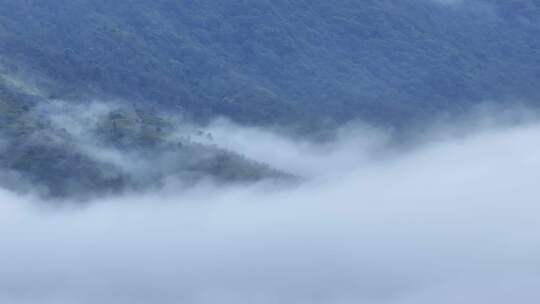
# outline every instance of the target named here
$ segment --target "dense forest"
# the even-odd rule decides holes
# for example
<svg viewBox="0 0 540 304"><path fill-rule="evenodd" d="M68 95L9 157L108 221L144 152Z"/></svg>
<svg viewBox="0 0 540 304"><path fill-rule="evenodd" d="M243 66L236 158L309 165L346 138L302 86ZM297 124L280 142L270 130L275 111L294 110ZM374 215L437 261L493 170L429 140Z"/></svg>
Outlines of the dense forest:
<svg viewBox="0 0 540 304"><path fill-rule="evenodd" d="M246 123L276 123L309 122L316 118L339 122L359 117L374 123L410 123L444 111L462 111L471 104L486 101L504 102L511 99L536 100L540 94L536 79L540 76L540 15L538 2L530 0L505 1L501 0L430 1L426 0L306 1L267 0L247 1L136 0L124 1L82 0L2 0L0 7L0 54L5 69L11 73L39 74L50 80L49 94L56 98L80 99L96 93L127 99L150 108L183 111L199 121L218 115L225 115Z"/></svg>
<svg viewBox="0 0 540 304"><path fill-rule="evenodd" d="M217 183L251 183L263 180L280 182L298 180L291 175L275 170L264 164L249 160L241 155L220 148L212 143L212 135L201 130L125 105L120 105L115 108L104 104L100 110L91 105L79 105L45 99L12 85L0 85L0 187L24 193L30 191L44 198L73 198L84 200L131 191L146 191L163 187L169 181L177 181L175 187L187 187L205 180Z"/></svg>
<svg viewBox="0 0 540 304"><path fill-rule="evenodd" d="M284 174L218 148L190 143L172 143L164 139L168 129L161 115L177 116L192 124L203 124L218 116L226 116L241 124L276 125L303 133L318 132L357 118L374 125L401 130L413 128L442 115L460 115L480 103L489 102L503 106L518 101L534 109L540 99L540 4L532 0L470 0L456 1L414 0L314 1L266 0L246 1L180 0L130 1L82 0L0 0L0 130L2 138L0 164L16 174L44 184L50 192L63 194L67 183L76 183L78 187L115 189L127 184L144 183L127 181L132 176L118 168L91 158L74 148L76 138L71 131L55 128L46 117L37 115L35 109L57 100L74 105L83 105L94 99L113 103L122 110L104 116L92 131L98 145L109 145L115 149L150 150L161 155L175 146L180 164L174 173L197 172L201 176L208 174L223 180L258 180L263 177ZM213 155L203 161L189 155Z"/></svg>

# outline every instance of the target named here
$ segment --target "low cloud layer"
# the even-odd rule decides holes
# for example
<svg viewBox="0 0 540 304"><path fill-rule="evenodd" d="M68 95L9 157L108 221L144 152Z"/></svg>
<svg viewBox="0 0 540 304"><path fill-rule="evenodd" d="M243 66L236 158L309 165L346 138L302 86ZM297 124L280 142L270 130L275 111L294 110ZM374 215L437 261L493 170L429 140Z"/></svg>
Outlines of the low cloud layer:
<svg viewBox="0 0 540 304"><path fill-rule="evenodd" d="M246 129L221 122L209 127L217 144L232 150L241 149L247 156L306 177L307 181L294 189L274 190L267 185L220 187L205 183L190 190L176 191L174 181L160 192L143 195L130 195L98 201L84 208L52 209L30 196L25 197L0 190L0 302L17 304L96 303L112 304L153 303L396 303L538 303L540 280L540 207L538 203L540 195L540 125L531 124L501 129L478 130L473 134L438 138L437 142L401 153L385 149L386 135L363 128L344 131L339 142L322 146L295 141L258 129Z"/></svg>

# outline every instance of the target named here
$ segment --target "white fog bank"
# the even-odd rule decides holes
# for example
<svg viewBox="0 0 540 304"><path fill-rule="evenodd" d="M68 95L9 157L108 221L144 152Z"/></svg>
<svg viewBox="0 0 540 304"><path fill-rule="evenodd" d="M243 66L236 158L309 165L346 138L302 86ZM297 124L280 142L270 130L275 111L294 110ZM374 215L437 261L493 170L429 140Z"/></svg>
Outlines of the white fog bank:
<svg viewBox="0 0 540 304"><path fill-rule="evenodd" d="M266 158L272 165L312 178L297 188L276 191L260 186L226 188L209 185L178 193L172 185L161 192L144 195L131 195L103 200L81 209L50 209L32 197L22 197L0 190L0 303L25 304L29 303L50 304L222 303L277 304L320 303L386 303L390 304L475 303L540 303L540 124L485 131L461 138L451 138L382 160L376 157L386 137L373 131L349 131L339 143L325 147L293 141L256 129L238 129L225 141L217 126L213 131L216 141L232 150L242 148L250 158ZM240 147L249 141L252 146Z"/></svg>

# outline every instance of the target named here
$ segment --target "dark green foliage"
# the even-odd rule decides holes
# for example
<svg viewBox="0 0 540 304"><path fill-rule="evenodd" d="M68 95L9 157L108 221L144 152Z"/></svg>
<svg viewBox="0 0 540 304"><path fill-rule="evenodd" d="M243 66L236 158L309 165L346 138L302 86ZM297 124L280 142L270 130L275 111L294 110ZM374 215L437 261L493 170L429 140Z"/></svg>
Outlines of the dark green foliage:
<svg viewBox="0 0 540 304"><path fill-rule="evenodd" d="M33 184L36 189L42 189L42 195L56 197L77 196L81 198L89 196L100 195L119 192L129 186L130 177L113 165L99 162L85 155L78 153L67 147L59 145L22 143L16 142L9 146L0 164L3 169L9 169L18 173L28 182Z"/></svg>
<svg viewBox="0 0 540 304"><path fill-rule="evenodd" d="M82 117L76 119L77 128L82 127L83 132L73 133L69 125L59 125L53 121L55 116L69 115L60 111L70 109L66 104L59 107L44 106L49 101L9 85L4 80L0 86L0 186L22 191L31 189L46 197L67 197L83 199L126 191L144 191L161 187L167 180L177 182L181 185L191 185L204 179L220 183L255 182L265 180L292 180L291 176L209 144L197 143L199 139L210 140L210 135L187 126L176 126L167 120L149 112L145 112L126 107L96 115L95 120L85 121ZM176 138L173 132L180 132L187 135ZM6 176L5 172L15 173Z"/></svg>
<svg viewBox="0 0 540 304"><path fill-rule="evenodd" d="M461 114L479 102L488 101L511 104L515 99L535 108L540 97L540 5L534 0L465 0L454 6L427 0L339 0L335 1L243 0L124 0L0 0L0 168L12 170L24 178L43 186L50 194L60 196L72 193L106 193L159 186L167 177L174 176L190 182L210 177L220 181L253 181L265 178L282 178L286 175L232 153L185 138L171 141L172 124L159 114L178 115L202 123L218 115L228 116L239 122L255 124L281 124L305 132L320 131L351 119L360 118L374 124L409 129L440 114ZM53 98L81 103L98 96L126 102L88 129L96 148L111 149L132 158L141 171L128 170L117 163L97 158L81 149L81 141L68 130L60 128L34 109ZM39 93L18 82L19 78L36 82Z"/></svg>
<svg viewBox="0 0 540 304"><path fill-rule="evenodd" d="M87 0L0 0L0 55L29 69L42 72L57 82L50 90L54 96L75 97L98 92L137 101L140 105L157 110L183 111L202 121L217 114L230 116L237 121L255 123L280 123L310 125L324 120L339 121L359 117L375 123L403 126L442 112L461 112L475 102L511 100L515 98L537 100L540 90L537 81L540 76L540 16L537 2L532 0L486 1L465 0L461 5L443 5L427 0L376 0L300 1L268 0L246 1L185 0L123 1Z"/></svg>

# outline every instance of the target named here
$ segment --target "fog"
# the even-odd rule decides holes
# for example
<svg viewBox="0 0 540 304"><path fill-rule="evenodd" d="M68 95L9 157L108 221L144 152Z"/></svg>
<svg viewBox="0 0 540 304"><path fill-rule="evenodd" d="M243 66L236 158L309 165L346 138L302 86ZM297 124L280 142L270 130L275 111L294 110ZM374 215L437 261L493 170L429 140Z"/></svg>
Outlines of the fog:
<svg viewBox="0 0 540 304"><path fill-rule="evenodd" d="M160 191L102 199L81 207L69 205L51 207L30 194L23 196L0 189L0 303L105 303L286 303L538 303L540 280L540 187L540 125L532 123L501 127L483 126L463 133L461 126L435 128L423 144L407 149L392 148L386 132L359 125L344 128L335 142L319 144L291 138L258 128L242 128L224 120L208 126L214 137L215 144L306 178L300 186L284 189L262 183L249 186L224 186L202 183L188 190L180 188L173 179Z"/></svg>

